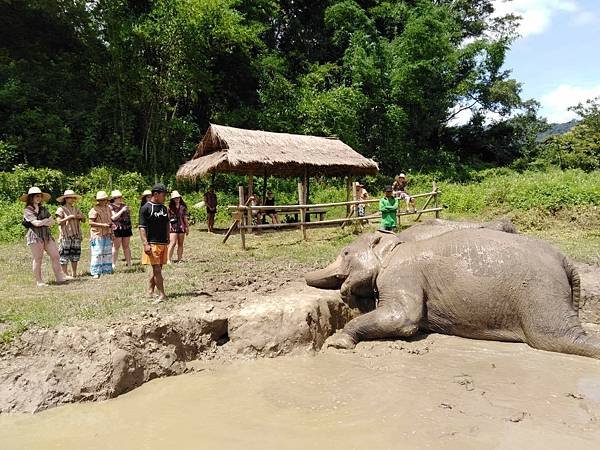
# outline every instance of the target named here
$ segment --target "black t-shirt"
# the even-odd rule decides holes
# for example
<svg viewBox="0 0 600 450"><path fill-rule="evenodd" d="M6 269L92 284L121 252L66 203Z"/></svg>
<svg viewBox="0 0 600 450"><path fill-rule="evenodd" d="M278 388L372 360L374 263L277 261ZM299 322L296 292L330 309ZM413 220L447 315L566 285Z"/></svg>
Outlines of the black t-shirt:
<svg viewBox="0 0 600 450"><path fill-rule="evenodd" d="M139 215L139 228L146 228L146 232L148 243L155 244L169 244L169 224L168 211L166 206L162 204L156 204L149 201L140 208Z"/></svg>

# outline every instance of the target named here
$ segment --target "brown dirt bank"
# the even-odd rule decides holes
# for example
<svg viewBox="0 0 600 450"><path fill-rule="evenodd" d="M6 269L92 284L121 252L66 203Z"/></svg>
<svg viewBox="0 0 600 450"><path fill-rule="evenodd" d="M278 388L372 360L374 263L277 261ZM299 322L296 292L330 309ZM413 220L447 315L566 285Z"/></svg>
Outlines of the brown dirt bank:
<svg viewBox="0 0 600 450"><path fill-rule="evenodd" d="M326 338L347 323L358 312L346 307L336 291L322 291L306 287L302 282L289 282L289 273L283 271L244 277L235 277L225 284L221 278L196 294L201 300L176 306L170 311L147 311L123 320L103 325L28 330L0 354L0 412L35 412L64 403L101 400L115 397L131 390L154 378L180 374L190 370L187 362L195 360L222 360L312 352L319 349ZM583 300L580 315L588 330L595 332L600 321L600 268L580 264ZM399 342L392 344L403 348L406 344Z"/></svg>

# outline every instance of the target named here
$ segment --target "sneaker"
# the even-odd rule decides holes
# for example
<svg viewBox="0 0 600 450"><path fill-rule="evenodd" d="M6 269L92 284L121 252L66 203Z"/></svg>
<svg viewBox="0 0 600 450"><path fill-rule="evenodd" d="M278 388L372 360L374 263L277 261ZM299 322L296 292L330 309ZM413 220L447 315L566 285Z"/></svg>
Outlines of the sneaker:
<svg viewBox="0 0 600 450"><path fill-rule="evenodd" d="M48 286L48 284L44 282L37 282L36 285L38 287L44 287Z"/></svg>
<svg viewBox="0 0 600 450"><path fill-rule="evenodd" d="M100 275L94 275L93 274L92 279L99 279L100 277Z"/></svg>

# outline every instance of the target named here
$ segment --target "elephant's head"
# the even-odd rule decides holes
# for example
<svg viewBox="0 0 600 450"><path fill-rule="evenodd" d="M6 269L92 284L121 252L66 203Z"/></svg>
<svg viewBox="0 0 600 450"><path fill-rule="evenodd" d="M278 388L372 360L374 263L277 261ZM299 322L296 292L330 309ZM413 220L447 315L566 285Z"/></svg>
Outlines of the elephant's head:
<svg viewBox="0 0 600 450"><path fill-rule="evenodd" d="M326 268L305 274L305 278L308 285L323 289L340 289L343 299L347 300L354 297L373 298L375 282L381 265L381 261L389 251L401 242L395 234L388 232L378 232L365 234L344 248L336 260Z"/></svg>

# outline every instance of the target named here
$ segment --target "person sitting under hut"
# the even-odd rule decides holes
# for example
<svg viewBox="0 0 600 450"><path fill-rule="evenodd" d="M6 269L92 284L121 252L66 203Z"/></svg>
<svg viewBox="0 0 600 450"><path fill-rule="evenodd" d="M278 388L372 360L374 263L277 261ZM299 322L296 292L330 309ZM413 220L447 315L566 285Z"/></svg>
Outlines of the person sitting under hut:
<svg viewBox="0 0 600 450"><path fill-rule="evenodd" d="M272 191L268 191L267 196L265 200L265 206L275 206L275 199L274 195ZM265 214L266 216L270 217L273 224L278 224L279 222L278 216L277 212L275 210L271 211L266 211Z"/></svg>

